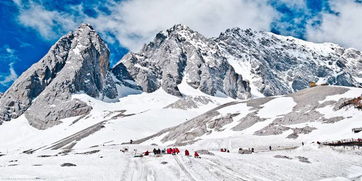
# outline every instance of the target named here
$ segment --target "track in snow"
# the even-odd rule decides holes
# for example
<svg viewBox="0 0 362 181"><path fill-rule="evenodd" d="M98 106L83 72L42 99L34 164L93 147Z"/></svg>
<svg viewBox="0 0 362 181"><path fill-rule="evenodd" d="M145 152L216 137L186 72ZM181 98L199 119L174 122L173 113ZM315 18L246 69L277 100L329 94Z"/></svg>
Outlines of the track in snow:
<svg viewBox="0 0 362 181"><path fill-rule="evenodd" d="M153 181L157 180L155 176L155 171L148 167L144 161L144 160L133 158L129 158L127 161L127 166L125 170L123 171L121 179L123 181L129 181L127 180L137 181L142 180Z"/></svg>
<svg viewBox="0 0 362 181"><path fill-rule="evenodd" d="M198 174L202 179L211 178L214 180L233 180L244 181L249 179L245 179L236 172L227 168L224 168L206 158L203 158L199 160L197 159L193 159L187 158L187 160L191 163L190 167L192 166L195 170L199 170Z"/></svg>
<svg viewBox="0 0 362 181"><path fill-rule="evenodd" d="M178 156L174 155L176 156L173 156L177 163L183 171L189 178L190 180L195 181L196 181L196 180L186 168L182 162L181 164L181 162L178 158Z"/></svg>

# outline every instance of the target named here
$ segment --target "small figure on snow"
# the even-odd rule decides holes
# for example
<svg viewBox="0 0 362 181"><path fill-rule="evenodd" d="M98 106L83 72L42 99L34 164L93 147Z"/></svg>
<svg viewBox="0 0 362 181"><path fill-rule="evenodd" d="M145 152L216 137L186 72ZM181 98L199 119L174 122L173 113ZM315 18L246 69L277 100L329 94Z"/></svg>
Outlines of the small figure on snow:
<svg viewBox="0 0 362 181"><path fill-rule="evenodd" d="M195 151L194 156L196 158L200 158L199 154Z"/></svg>
<svg viewBox="0 0 362 181"><path fill-rule="evenodd" d="M190 154L188 150L185 150L185 156L189 156Z"/></svg>

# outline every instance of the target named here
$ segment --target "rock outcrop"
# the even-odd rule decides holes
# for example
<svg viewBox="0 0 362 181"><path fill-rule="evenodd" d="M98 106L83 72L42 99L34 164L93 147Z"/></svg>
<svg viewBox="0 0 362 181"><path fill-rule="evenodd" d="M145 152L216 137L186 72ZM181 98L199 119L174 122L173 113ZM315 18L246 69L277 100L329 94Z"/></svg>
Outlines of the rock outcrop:
<svg viewBox="0 0 362 181"><path fill-rule="evenodd" d="M267 32L256 31L249 29L243 30L239 28L225 30L215 41L223 52L221 54L228 58L229 63L246 79L250 81L251 87L255 89L266 96L277 95L282 95L298 91L307 88L310 82L326 83L330 85L337 85L357 87L362 85L362 72L358 71L362 68L362 53L354 49L346 49L335 44L329 43L323 43L321 44L308 42L291 37L282 36Z"/></svg>
<svg viewBox="0 0 362 181"><path fill-rule="evenodd" d="M72 99L72 94L77 93L84 93L92 97L101 98L105 97L112 98L117 97L117 91L111 75L109 71L109 50L103 41L90 25L82 24L79 29L60 38L51 48L47 54L37 63L32 66L20 76L8 90L4 94L0 101L0 121L7 121L18 117L24 113L30 124L39 129L45 129L59 123L59 119L86 114L93 108L78 99Z"/></svg>
<svg viewBox="0 0 362 181"><path fill-rule="evenodd" d="M234 69L220 53L217 44L198 33L183 25L176 25L172 28L157 34L153 41L145 45L139 53L130 53L125 56L115 68L124 67L127 69L128 73L145 92L152 92L162 87L168 93L177 96L182 96L182 93L178 90L178 85L184 80L188 85L205 93L211 95L225 96L244 99L250 97L250 89L248 81L245 81L241 75L236 73Z"/></svg>

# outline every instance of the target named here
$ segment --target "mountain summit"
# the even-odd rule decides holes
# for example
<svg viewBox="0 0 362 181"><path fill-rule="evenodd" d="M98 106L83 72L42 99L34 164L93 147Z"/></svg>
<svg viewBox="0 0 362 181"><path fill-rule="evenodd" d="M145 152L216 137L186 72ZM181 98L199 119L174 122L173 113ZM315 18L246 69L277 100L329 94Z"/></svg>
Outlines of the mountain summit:
<svg viewBox="0 0 362 181"><path fill-rule="evenodd" d="M357 87L361 86L362 74L362 53L354 49L346 49L335 44L327 43L317 44L290 37L281 36L276 34L248 29L243 30L239 28L228 29L217 38L208 38L184 25L176 25L171 28L157 34L153 41L145 45L139 53L129 52L118 64L115 68L124 67L132 78L141 86L143 91L152 92L161 87L168 93L179 96L183 94L177 89L183 81L190 86L210 95L223 96L244 99L253 96L263 96L282 95L295 92L308 87L310 82L325 83L332 85L337 85Z"/></svg>
<svg viewBox="0 0 362 181"><path fill-rule="evenodd" d="M126 67L131 77L141 86L143 91L148 92L152 92L162 87L167 93L178 96L183 96L179 90L178 85L184 81L188 85L205 93L211 95L218 95L244 99L250 97L250 91L249 82L244 79L241 75L236 73L234 69L223 56L217 44L211 40L183 25L176 25L170 29L161 32L157 34L153 41L145 45L139 53L129 53L122 59L118 65Z"/></svg>
<svg viewBox="0 0 362 181"><path fill-rule="evenodd" d="M115 98L117 94L115 86L109 74L109 51L104 42L89 24L82 24L77 30L62 37L53 45L47 54L38 62L25 71L3 95L0 102L0 121L6 121L18 117L24 113L30 124L39 129L44 129L59 123L60 119L88 113L92 108L83 102L72 98L72 94L82 92L94 97L104 97Z"/></svg>
<svg viewBox="0 0 362 181"><path fill-rule="evenodd" d="M88 114L93 108L83 101L72 97L76 94L83 94L102 100L116 100L132 93L153 92L161 88L167 93L190 101L183 90L190 88L212 96L243 99L292 93L308 87L310 81L334 85L351 86L358 87L362 85L362 53L354 49L346 49L337 45L328 43L320 44L308 42L291 37L286 37L266 32L260 32L249 29L244 30L237 28L229 29L222 33L216 38L208 38L184 25L176 25L169 29L159 33L137 53L131 52L124 56L113 68L109 68L109 50L101 38L89 24L82 24L78 29L60 38L43 58L24 72L0 98L0 123L16 118L24 114L31 125L39 129L45 129L60 123L60 119Z"/></svg>

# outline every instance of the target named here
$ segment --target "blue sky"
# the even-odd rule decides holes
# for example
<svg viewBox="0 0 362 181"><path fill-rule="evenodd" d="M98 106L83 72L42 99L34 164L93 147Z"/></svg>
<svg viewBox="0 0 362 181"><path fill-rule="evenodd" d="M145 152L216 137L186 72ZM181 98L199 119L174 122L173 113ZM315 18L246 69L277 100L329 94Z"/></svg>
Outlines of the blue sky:
<svg viewBox="0 0 362 181"><path fill-rule="evenodd" d="M129 50L136 51L145 43L151 39L157 32L168 28L175 24L181 23L189 26L207 36L216 36L225 29L233 27L252 28L257 30L270 31L283 35L288 35L315 42L323 42L328 41L340 44L346 47L354 47L362 50L362 29L360 21L362 17L362 0L356 0L185 0L181 1L175 0L110 0L104 1L90 0L0 0L0 7L0 83L0 92L4 92L20 74L44 56L52 44L64 34L76 28L80 23L85 22L92 24L106 42L111 50L111 64L116 63Z"/></svg>

